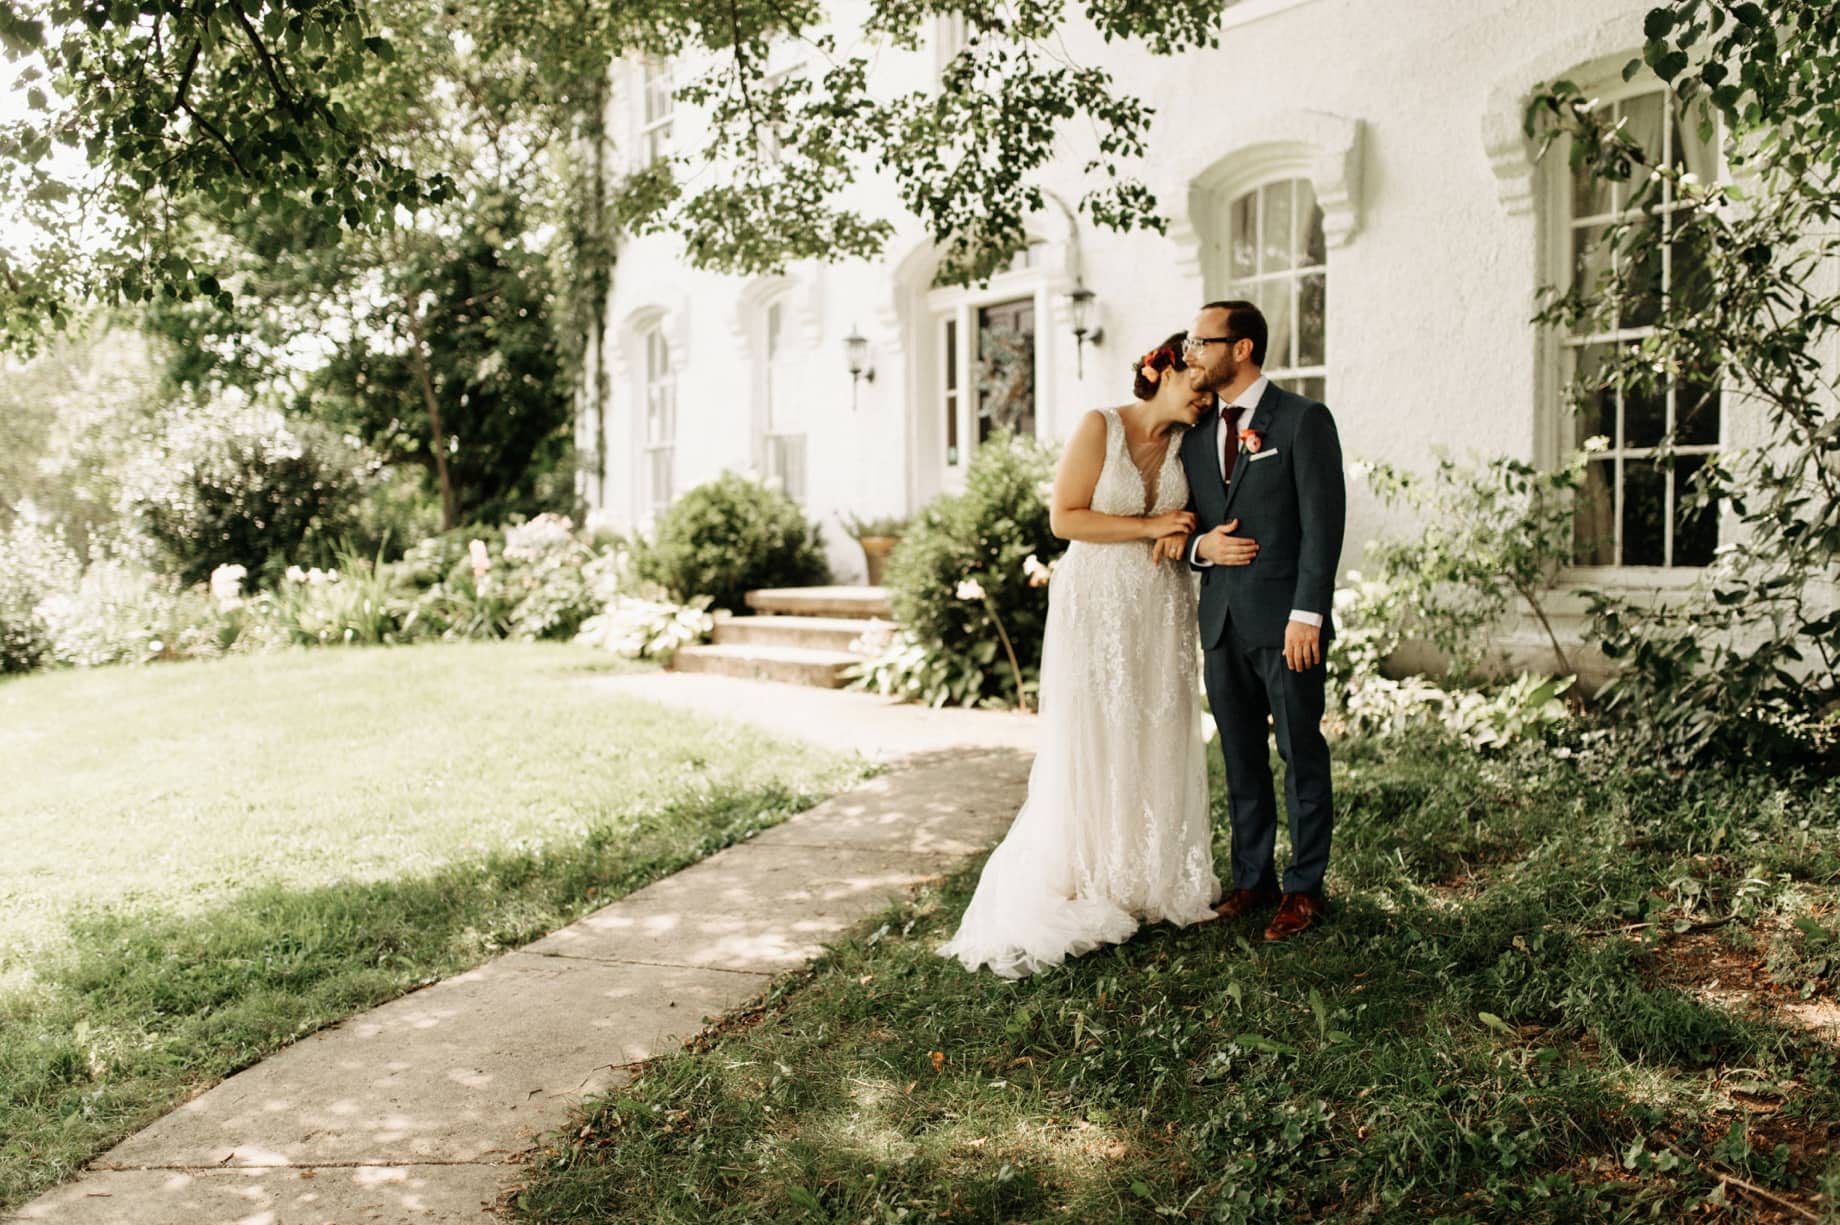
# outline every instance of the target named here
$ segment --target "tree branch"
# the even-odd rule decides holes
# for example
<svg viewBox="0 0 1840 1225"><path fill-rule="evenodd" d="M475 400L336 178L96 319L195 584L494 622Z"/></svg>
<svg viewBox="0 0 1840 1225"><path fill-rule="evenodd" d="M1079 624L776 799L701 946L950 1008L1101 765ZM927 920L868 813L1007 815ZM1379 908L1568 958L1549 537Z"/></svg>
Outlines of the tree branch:
<svg viewBox="0 0 1840 1225"><path fill-rule="evenodd" d="M297 99L289 93L268 50L261 40L258 33L242 10L240 4L232 3L229 7L252 45L265 72L282 102L296 119L303 117L302 107Z"/></svg>

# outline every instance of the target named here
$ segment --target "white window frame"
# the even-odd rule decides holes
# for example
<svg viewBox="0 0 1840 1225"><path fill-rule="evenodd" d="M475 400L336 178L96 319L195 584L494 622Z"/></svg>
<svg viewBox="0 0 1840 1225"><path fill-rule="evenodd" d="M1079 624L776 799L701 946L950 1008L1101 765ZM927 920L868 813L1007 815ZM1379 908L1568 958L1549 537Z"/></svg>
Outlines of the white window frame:
<svg viewBox="0 0 1840 1225"><path fill-rule="evenodd" d="M676 380L670 343L661 320L645 330L640 337L643 400L640 406L641 504L643 516L654 517L669 507L674 498L676 416Z"/></svg>
<svg viewBox="0 0 1840 1225"><path fill-rule="evenodd" d="M672 130L675 115L674 86L671 63L667 60L648 57L641 63L638 75L637 105L635 111L638 139L635 146L643 152L643 164L648 166L670 155Z"/></svg>
<svg viewBox="0 0 1840 1225"><path fill-rule="evenodd" d="M1220 246L1222 266L1218 271L1225 298L1259 301L1259 288L1283 283L1289 295L1287 346L1290 351L1280 354L1267 350L1262 372L1287 389L1302 391L1305 380L1321 380L1321 400L1327 402L1330 397L1327 312L1329 271L1327 226L1321 240L1322 262L1304 264L1309 253L1305 229L1309 220L1300 208L1299 183L1307 188L1314 217L1324 213L1310 175L1297 172L1261 176L1220 199L1216 231L1225 237ZM1291 267L1266 271L1261 267L1267 245L1265 196L1269 188L1288 187L1290 195L1288 247ZM1302 287L1307 277L1321 277L1324 301L1320 361L1306 364L1301 361ZM1255 209L1254 270L1250 276L1236 275L1233 245L1235 236L1234 215L1241 202L1251 200Z"/></svg>
<svg viewBox="0 0 1840 1225"><path fill-rule="evenodd" d="M927 292L926 304L936 352L938 393L925 411L943 413L950 398L958 439L956 454L952 454L948 435L942 435L939 459L948 489L960 488L977 444L977 408L975 390L976 333L978 312L987 307L1032 297L1035 311L1035 437L1040 438L1049 425L1043 393L1049 355L1050 299L1046 266L1050 247L1047 242L1031 235L1008 269L993 276L985 286L940 288ZM947 336L954 344L956 363L956 390L948 386Z"/></svg>
<svg viewBox="0 0 1840 1225"><path fill-rule="evenodd" d="M789 293L780 293L766 300L758 310L759 334L756 349L759 363L758 388L761 397L759 459L762 475L778 482L789 497L802 506L809 502L808 438L803 415L795 406L780 414L775 396L780 384L777 363L785 361L788 343L797 333ZM775 343L774 315L780 319Z"/></svg>
<svg viewBox="0 0 1840 1225"><path fill-rule="evenodd" d="M1668 588L1692 585L1704 571L1701 565L1674 563L1675 479L1663 480L1663 565L1626 564L1622 559L1626 462L1654 455L1658 446L1618 446L1623 431L1624 395L1618 392L1615 401L1609 448L1592 456L1591 463L1607 462L1613 465L1611 521L1615 562L1594 564L1573 561L1562 571L1562 581ZM1546 284L1568 288L1574 281L1574 231L1587 226L1608 224L1619 216L1630 216L1613 202L1610 212L1583 218L1573 216L1575 176L1561 144L1545 158L1540 192L1547 251ZM1585 348L1636 343L1653 331L1652 326L1634 326L1581 335L1550 333L1548 346L1552 391L1545 404L1551 420L1547 434L1554 456L1567 457L1580 448L1578 416L1571 395L1578 353ZM1672 96L1654 76L1644 73L1631 82L1601 80L1592 91L1604 113L1637 97L1657 95L1667 102ZM1721 388L1718 437L1711 443L1677 444L1670 449L1678 457L1717 455L1729 433L1732 390L1728 384ZM1722 176L1727 170L1721 150L1726 135L1721 124L1712 137L1711 171ZM1674 431L1676 392L1671 382L1665 394L1665 434ZM1697 140L1697 125L1689 111L1678 121L1683 139ZM1663 295L1671 291L1671 255L1664 251ZM1715 516L1718 543L1725 538L1723 510L1716 507L1707 512ZM1621 201L1631 189L1629 183L1612 184L1612 201ZM1673 125L1663 124L1664 161ZM1678 211L1670 195L1658 212Z"/></svg>

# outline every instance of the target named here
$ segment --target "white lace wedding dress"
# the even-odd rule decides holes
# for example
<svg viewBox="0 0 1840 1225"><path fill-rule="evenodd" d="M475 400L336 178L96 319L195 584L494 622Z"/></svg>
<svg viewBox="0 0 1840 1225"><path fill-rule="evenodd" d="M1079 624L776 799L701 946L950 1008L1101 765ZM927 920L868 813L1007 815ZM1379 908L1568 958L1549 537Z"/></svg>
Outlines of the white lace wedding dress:
<svg viewBox="0 0 1840 1225"><path fill-rule="evenodd" d="M1212 865L1204 743L1199 710L1195 579L1182 562L1153 562L1148 541L1100 544L1075 541L1053 571L1041 669L1039 742L1026 801L986 866L955 936L938 950L974 970L986 965L1002 977L1021 977L1133 934L1142 920L1186 925L1211 919L1221 889ZM1113 515L1161 514L1185 506L1189 494L1176 436L1149 482L1130 459L1119 414L1106 408L1106 455L1090 508Z"/></svg>

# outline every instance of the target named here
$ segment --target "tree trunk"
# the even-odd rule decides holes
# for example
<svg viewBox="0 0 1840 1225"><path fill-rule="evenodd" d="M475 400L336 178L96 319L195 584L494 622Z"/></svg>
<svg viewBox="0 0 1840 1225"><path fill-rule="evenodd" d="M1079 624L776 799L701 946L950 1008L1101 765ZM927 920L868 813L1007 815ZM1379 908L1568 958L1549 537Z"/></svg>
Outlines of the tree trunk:
<svg viewBox="0 0 1840 1225"><path fill-rule="evenodd" d="M457 508L455 495L447 463L447 447L443 423L432 381L424 337L424 329L417 302L411 297L405 300L408 324L412 337L413 358L431 431L431 449L441 498L443 531L451 531L457 524Z"/></svg>

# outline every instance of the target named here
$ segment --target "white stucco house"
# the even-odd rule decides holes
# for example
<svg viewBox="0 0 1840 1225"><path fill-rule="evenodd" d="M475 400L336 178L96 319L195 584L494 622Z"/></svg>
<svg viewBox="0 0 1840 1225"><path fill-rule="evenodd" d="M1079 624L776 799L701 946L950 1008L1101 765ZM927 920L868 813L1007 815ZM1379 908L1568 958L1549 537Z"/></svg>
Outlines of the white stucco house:
<svg viewBox="0 0 1840 1225"><path fill-rule="evenodd" d="M1553 462L1588 435L1608 435L1580 521L1580 578L1595 584L1665 587L1689 579L1729 525L1678 517L1673 486L1641 460L1686 399L1606 404L1598 420L1580 420L1561 396L1576 363L1642 333L1639 319L1614 336L1560 338L1531 325L1537 288L1573 276L1576 240L1618 212L1626 192L1575 179L1562 156L1540 161L1522 131L1523 104L1534 86L1562 75L1599 94L1651 148L1707 177L1720 173L1716 145L1672 117L1658 81L1620 75L1641 47L1643 0L1244 0L1227 8L1220 48L1169 59L1070 38L1074 59L1103 63L1156 109L1146 173L1170 222L1167 234L1114 234L1053 208L1034 220L1030 249L982 289L934 288L934 252L911 220L880 261L794 266L783 276L746 280L690 270L673 235L633 238L622 244L596 363L606 390L580 413L581 453L606 457L583 475L583 497L609 524L637 528L676 495L727 467L777 475L825 527L839 576L861 575L863 561L836 516L904 514L961 483L972 446L998 416L1051 440L1066 436L1085 409L1129 398L1129 363L1213 298L1260 300L1273 324L1268 374L1321 396L1334 412L1349 456L1423 468L1436 448ZM698 120L671 102L668 66L625 61L612 65L616 174L668 147L697 147ZM881 57L877 76L892 90L924 87L955 48L952 24L941 21L927 50ZM1728 437L1717 397L1681 427L1675 480ZM1363 543L1387 527L1383 508L1352 478L1346 567L1359 567ZM1070 293L1091 289L1103 337L1077 353ZM1077 150L1053 191L1070 204L1080 193ZM1003 359L1007 392L980 391L977 371ZM845 340L865 339L861 377L853 378ZM859 0L838 0L835 27L848 30ZM1018 344L1027 359L1022 383L1010 377Z"/></svg>

